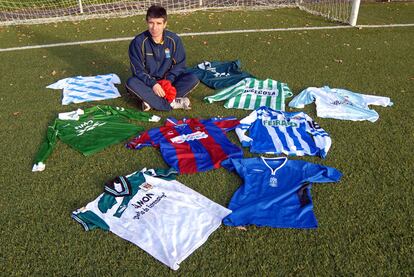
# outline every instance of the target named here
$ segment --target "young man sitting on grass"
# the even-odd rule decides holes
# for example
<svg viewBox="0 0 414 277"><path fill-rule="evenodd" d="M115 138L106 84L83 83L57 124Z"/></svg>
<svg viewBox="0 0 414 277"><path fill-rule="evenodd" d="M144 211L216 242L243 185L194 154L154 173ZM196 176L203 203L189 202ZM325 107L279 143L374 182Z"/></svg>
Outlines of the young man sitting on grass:
<svg viewBox="0 0 414 277"><path fill-rule="evenodd" d="M128 79L126 87L129 91L137 95L140 100L143 111L147 111L152 108L158 110L168 111L172 109L190 109L190 101L186 96L196 87L199 82L198 78L194 75L190 73L184 73L186 64L186 59L185 50L181 40L175 33L166 30L167 20L167 14L165 8L158 6L151 6L147 11L146 18L148 30L136 36L129 45L129 54L133 76Z"/></svg>

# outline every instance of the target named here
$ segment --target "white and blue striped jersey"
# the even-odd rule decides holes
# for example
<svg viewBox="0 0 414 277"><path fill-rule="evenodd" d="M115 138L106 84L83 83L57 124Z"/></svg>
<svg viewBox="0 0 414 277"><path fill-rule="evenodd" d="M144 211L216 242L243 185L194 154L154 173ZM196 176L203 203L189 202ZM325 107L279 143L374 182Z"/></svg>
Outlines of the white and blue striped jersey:
<svg viewBox="0 0 414 277"><path fill-rule="evenodd" d="M115 74L108 74L104 75L90 76L87 77L79 76L62 79L46 87L48 88L55 89L63 89L63 94L62 105L67 105L71 103L77 103L117 98L121 96L118 90L114 84L120 84L121 82L119 77Z"/></svg>
<svg viewBox="0 0 414 277"><path fill-rule="evenodd" d="M318 117L339 119L344 120L360 121L367 120L373 122L375 122L379 117L378 113L374 110L369 109L368 105L379 105L384 107L393 105L390 98L386 97L356 93L345 89L332 88L325 86L320 88L310 87L304 90L293 99L289 104L290 107L297 108L302 108L306 105L315 101L317 113Z"/></svg>
<svg viewBox="0 0 414 277"><path fill-rule="evenodd" d="M263 106L254 111L248 116L241 120L236 130L239 139L243 147L250 147L250 152L255 153L282 154L300 156L307 155L325 157L331 146L331 139L328 133L324 130L306 114L302 112L289 112L277 111L267 107Z"/></svg>

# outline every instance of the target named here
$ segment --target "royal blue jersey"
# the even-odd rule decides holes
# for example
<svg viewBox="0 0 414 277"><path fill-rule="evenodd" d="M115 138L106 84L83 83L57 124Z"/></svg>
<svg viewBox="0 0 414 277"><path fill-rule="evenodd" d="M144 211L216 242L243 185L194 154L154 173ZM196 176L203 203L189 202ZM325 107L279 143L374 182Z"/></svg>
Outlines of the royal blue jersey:
<svg viewBox="0 0 414 277"><path fill-rule="evenodd" d="M240 121L240 125L236 128L236 132L243 147L250 147L250 152L255 153L282 154L300 156L307 155L325 157L331 145L331 139L328 133L323 129L306 114L302 112L289 112L277 111L267 107L263 106L254 111L248 116ZM249 134L246 135L247 130Z"/></svg>
<svg viewBox="0 0 414 277"><path fill-rule="evenodd" d="M240 176L244 182L233 195L228 207L234 212L224 219L223 224L231 226L241 226L253 224L259 226L266 226L280 228L317 228L317 221L313 211L313 205L311 195L311 189L312 183L338 182L342 174L337 169L321 165L311 163L299 160L289 160L285 157L273 158L256 157L245 159L229 159L222 163L222 166L231 171L236 171Z"/></svg>
<svg viewBox="0 0 414 277"><path fill-rule="evenodd" d="M179 120L171 118L168 119L163 127L151 129L145 132L131 141L127 145L128 148L137 149L147 146L152 146L160 148L163 157L167 164L181 173L193 173L210 170L219 167L222 161L229 158L239 158L243 157L242 150L231 142L226 136L225 132L232 130L240 123L237 118L213 118L204 120L200 120L195 118Z"/></svg>

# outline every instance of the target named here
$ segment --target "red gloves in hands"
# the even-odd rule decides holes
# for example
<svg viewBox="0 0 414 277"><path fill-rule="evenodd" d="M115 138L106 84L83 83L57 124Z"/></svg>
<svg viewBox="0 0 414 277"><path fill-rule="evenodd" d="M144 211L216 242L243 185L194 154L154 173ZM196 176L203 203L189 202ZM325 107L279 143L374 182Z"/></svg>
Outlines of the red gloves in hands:
<svg viewBox="0 0 414 277"><path fill-rule="evenodd" d="M165 93L165 98L170 104L176 97L176 88L173 86L169 80L164 79L162 80L157 81L158 84L160 84Z"/></svg>

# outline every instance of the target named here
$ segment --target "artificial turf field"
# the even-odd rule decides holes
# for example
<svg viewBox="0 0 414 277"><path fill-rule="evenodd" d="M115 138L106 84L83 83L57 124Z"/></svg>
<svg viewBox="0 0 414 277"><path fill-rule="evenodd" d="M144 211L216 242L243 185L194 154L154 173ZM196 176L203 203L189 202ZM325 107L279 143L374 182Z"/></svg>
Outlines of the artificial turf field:
<svg viewBox="0 0 414 277"><path fill-rule="evenodd" d="M223 226L211 235L207 242L182 263L178 273L186 276L227 275L283 276L288 275L358 275L413 276L414 268L413 110L414 54L414 27L317 30L183 37L189 65L205 60L227 60L240 59L244 69L262 79L270 78L288 83L295 95L306 87L327 85L365 93L390 97L395 105L391 107L373 107L381 116L376 123L317 118L314 104L303 109L331 135L333 143L326 159L305 156L300 159L338 168L343 174L342 180L335 184L314 184L312 192L319 228L314 230L280 229L249 227L244 231ZM99 230L87 232L70 217L71 212L93 200L102 192L104 182L118 175L124 175L143 168L166 168L158 150L150 148L134 151L126 149L122 143L109 147L93 156L85 157L61 142L47 161L46 171L38 173L31 173L33 159L46 134L47 126L59 113L97 104L105 104L136 108L134 99L126 95L123 85L119 87L124 97L113 100L61 106L61 92L44 88L50 83L69 76L117 73L124 83L130 74L127 52L128 41L0 53L1 67L0 98L1 140L0 249L0 275L47 276L152 276L177 274L134 245L110 233ZM144 30L145 24L142 16L126 18L0 28L0 48L71 41L132 36ZM242 12L201 12L169 16L169 28L177 33L240 29L319 26L332 26L336 24L294 9ZM179 177L179 181L226 207L231 196L242 182L238 176L223 169ZM358 24L414 23L414 4L410 3L362 4ZM223 103L206 104L201 99L214 92L201 84L191 95L193 109L189 111L156 112L159 116L190 117L236 116L243 119L249 111L224 109ZM146 128L157 127L162 123L142 123ZM230 138L237 143L236 135L231 131Z"/></svg>

